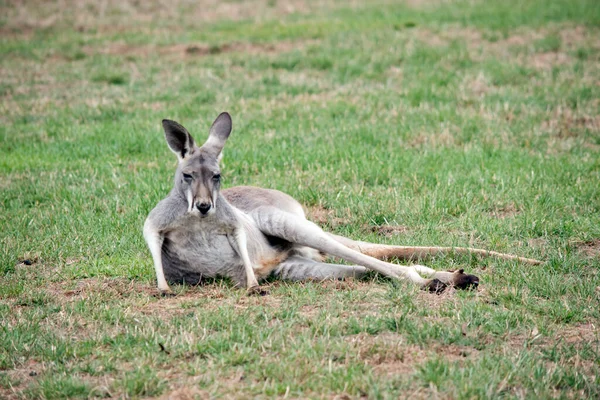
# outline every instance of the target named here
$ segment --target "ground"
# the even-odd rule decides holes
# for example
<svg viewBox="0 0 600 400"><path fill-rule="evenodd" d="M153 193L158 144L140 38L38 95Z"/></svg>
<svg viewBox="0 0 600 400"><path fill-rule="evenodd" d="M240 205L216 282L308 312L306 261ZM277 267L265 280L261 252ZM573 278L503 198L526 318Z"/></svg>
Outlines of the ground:
<svg viewBox="0 0 600 400"><path fill-rule="evenodd" d="M0 110L0 398L297 398L597 398L600 394L600 192L600 7L596 1L274 1L66 1L5 1L0 4ZM310 218L332 232L363 240L404 245L474 246L544 260L544 265L530 266L488 258L441 257L421 262L438 269L462 268L482 278L477 292L448 291L438 296L374 275L362 281L292 283L267 281L268 296L250 296L221 279L193 287L173 286L176 296L163 298L156 290L152 262L140 232L147 213L170 191L176 159L165 144L160 122L164 117L179 121L201 142L218 113L230 111L235 125L223 157L223 186L254 185L284 190L303 203Z"/></svg>

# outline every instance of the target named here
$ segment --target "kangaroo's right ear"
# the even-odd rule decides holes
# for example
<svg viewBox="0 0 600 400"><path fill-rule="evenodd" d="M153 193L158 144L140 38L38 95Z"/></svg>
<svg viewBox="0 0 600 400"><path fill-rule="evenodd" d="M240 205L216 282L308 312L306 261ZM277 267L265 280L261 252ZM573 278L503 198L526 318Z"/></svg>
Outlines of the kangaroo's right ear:
<svg viewBox="0 0 600 400"><path fill-rule="evenodd" d="M182 160L194 152L195 145L194 140L185 128L177 122L163 118L162 123L166 140L170 148L178 157L180 161Z"/></svg>
<svg viewBox="0 0 600 400"><path fill-rule="evenodd" d="M202 147L202 150L210 154L219 159L223 148L232 130L232 121L231 117L227 112L223 112L214 121L210 129L209 137Z"/></svg>

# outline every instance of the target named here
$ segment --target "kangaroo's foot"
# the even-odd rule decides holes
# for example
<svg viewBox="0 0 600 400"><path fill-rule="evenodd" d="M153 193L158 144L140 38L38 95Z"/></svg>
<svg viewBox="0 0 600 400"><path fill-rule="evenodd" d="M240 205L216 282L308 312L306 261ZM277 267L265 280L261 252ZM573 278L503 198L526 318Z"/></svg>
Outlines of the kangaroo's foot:
<svg viewBox="0 0 600 400"><path fill-rule="evenodd" d="M476 290L479 284L479 279L476 275L465 274L463 269L452 271L437 271L425 266L419 265L414 265L413 268L421 274L428 276L429 281L422 285L422 289L428 291L436 293L440 293L448 286L452 286L458 289L465 290ZM441 285L444 285L443 289Z"/></svg>
<svg viewBox="0 0 600 400"><path fill-rule="evenodd" d="M479 284L479 279L476 275L465 274L463 269L459 269L461 270L453 271L452 278L452 285L458 289L467 290L476 290Z"/></svg>

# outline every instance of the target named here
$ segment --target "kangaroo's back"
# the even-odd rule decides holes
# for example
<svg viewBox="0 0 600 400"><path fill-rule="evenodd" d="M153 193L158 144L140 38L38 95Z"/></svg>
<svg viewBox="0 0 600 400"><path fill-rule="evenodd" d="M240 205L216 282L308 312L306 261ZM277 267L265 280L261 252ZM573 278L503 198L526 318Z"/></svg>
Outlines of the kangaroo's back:
<svg viewBox="0 0 600 400"><path fill-rule="evenodd" d="M267 189L249 186L238 186L222 190L221 193L227 200L231 204L243 212L248 213L260 207L266 206L273 207L300 217L305 218L305 213L300 203L290 196L277 190Z"/></svg>

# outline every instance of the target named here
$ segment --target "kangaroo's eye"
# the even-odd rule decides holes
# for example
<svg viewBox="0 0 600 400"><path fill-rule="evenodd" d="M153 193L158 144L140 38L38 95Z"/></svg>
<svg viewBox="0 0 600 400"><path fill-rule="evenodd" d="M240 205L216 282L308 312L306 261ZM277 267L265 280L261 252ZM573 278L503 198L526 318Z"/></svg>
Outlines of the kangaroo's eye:
<svg viewBox="0 0 600 400"><path fill-rule="evenodd" d="M191 182L192 178L192 175L184 173L183 174L183 179L187 182Z"/></svg>
<svg viewBox="0 0 600 400"><path fill-rule="evenodd" d="M212 179L214 180L212 181L219 182L221 178L220 174L215 174L217 175L214 175Z"/></svg>

